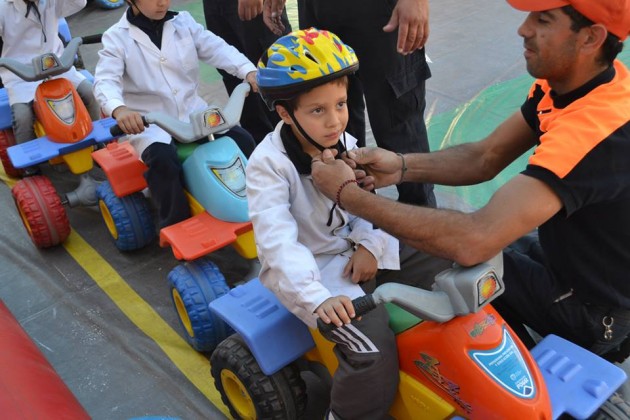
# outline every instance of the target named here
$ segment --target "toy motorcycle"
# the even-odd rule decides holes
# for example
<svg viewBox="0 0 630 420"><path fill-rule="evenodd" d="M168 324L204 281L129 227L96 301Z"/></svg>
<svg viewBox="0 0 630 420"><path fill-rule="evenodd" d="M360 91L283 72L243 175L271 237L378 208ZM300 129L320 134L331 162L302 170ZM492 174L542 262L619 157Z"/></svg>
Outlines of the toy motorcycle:
<svg viewBox="0 0 630 420"><path fill-rule="evenodd" d="M178 155L182 161L185 186L193 217L162 229L159 235L160 247L170 246L176 259L186 261L173 269L168 276L171 296L188 341L197 351L207 351L212 349L233 331L227 325L209 311L208 303L227 292L229 288L224 277L217 266L205 256L230 244L252 265L247 279L259 273L252 227L249 221L245 188L245 167L247 160L232 138L219 134L238 124L244 100L249 91L249 84L243 83L235 89L225 107L211 106L204 110L191 114L189 124L161 113L149 113L144 116L145 124L157 124L177 140ZM105 149L92 153L109 180L101 184L97 190L102 216L118 248L122 250L137 249L152 241L155 230L149 211L138 212L146 206L142 192L147 186L143 174L146 168L129 142L110 143ZM123 133L115 125L113 135L119 136Z"/></svg>
<svg viewBox="0 0 630 420"><path fill-rule="evenodd" d="M374 293L353 300L358 317L380 304L386 304L390 317L390 326L396 334L400 369L400 381L397 395L389 414L397 419L440 419L451 418L490 419L555 419L565 412L576 418L587 418L627 379L624 371L601 358L559 337L548 336L529 352L500 316L488 303L503 292L503 283L494 266L486 263L470 268L455 267L437 275L433 292L394 283L380 285ZM325 339L318 330L310 330L298 319L286 310L273 294L256 279L235 288L210 304L210 308L237 332L219 345L211 355L211 369L216 387L233 416L242 419L269 418L299 418L304 412L306 404L306 387L300 376L300 370L310 370L329 384L338 363L332 351L333 344ZM335 328L320 322L319 328Z"/></svg>
<svg viewBox="0 0 630 420"><path fill-rule="evenodd" d="M96 182L88 173L93 167L91 152L97 144L113 140L108 128L116 122L112 119L91 120L87 110L74 87L66 78L50 78L63 73L73 66L76 54L84 39L88 42L101 42L99 36L72 39L60 57L52 53L46 53L34 58L30 66L8 58L0 59L0 66L6 68L27 81L43 80L36 90L33 106L36 118L35 133L41 137L15 146L10 121L2 121L0 135L0 158L8 176L21 176L20 169L48 162L52 164L65 163L72 173L80 176L80 182L76 190L66 193L60 197L49 179L43 175L27 177L17 182L11 191L24 225L33 243L40 249L61 244L70 233L70 226L64 206L91 206L96 204ZM11 112L7 101L0 112L2 116L10 118Z"/></svg>

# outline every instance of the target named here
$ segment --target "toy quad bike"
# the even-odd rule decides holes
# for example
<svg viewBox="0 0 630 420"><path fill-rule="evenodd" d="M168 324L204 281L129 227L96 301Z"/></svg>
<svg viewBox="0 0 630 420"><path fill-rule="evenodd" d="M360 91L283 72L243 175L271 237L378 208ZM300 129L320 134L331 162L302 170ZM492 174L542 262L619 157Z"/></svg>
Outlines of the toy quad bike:
<svg viewBox="0 0 630 420"><path fill-rule="evenodd" d="M37 88L33 104L36 119L35 132L41 137L16 146L10 121L2 120L0 135L0 158L7 174L11 176L21 176L20 169L37 165L47 161L52 164L65 163L73 174L80 175L80 183L76 190L67 193L61 198L48 178L42 175L27 177L17 182L12 189L14 199L24 225L35 246L42 248L58 245L66 239L70 232L70 226L64 206L91 206L96 204L96 182L88 173L93 167L91 153L95 145L113 140L108 128L116 122L110 118L92 122L86 108L72 84L65 78L50 78L63 73L72 67L79 47L83 43L83 38L75 38L67 46L61 57L49 52L34 58L30 66L8 58L0 59L0 66L6 68L27 81L44 80ZM3 105L0 115L11 117L11 113L7 100ZM100 35L86 38L86 42L100 42Z"/></svg>
<svg viewBox="0 0 630 420"><path fill-rule="evenodd" d="M238 123L244 100L249 91L249 85L244 83L235 88L225 108L214 106L190 115L190 124L161 113L150 113L144 116L145 123L157 124L177 140L178 155L182 162L185 185L193 217L160 230L160 246L170 246L175 257L186 262L175 267L168 276L172 299L189 343L198 351L209 351L232 332L227 325L209 311L208 303L230 290L217 265L204 256L230 244L252 265L248 279L258 274L257 256L252 227L248 217L244 170L247 160L234 141L226 135L213 139L213 135L224 132ZM147 230L142 224L152 223L149 213L138 214L138 210L145 199L141 191L148 187L143 176L146 168L129 142L110 143L106 148L94 152L93 156L107 175L108 181L101 184L97 190L102 216L118 248L122 250L137 249L147 244L153 237L154 228ZM113 135L122 135L121 131L115 126Z"/></svg>
<svg viewBox="0 0 630 420"><path fill-rule="evenodd" d="M499 315L488 303L503 292L503 283L492 265L486 263L470 268L455 267L438 274L433 292L391 282L380 286L371 294L354 300L357 317L385 302L390 315L390 325L396 334L399 355L400 377L398 393L389 414L397 419L439 419L452 418L491 419L555 419L565 412L576 418L587 418L625 381L626 375L620 368L557 336L548 336L529 352ZM310 330L286 309L257 279L235 288L210 304L211 309L238 332L221 343L211 355L211 370L215 385L233 417L243 419L282 418L300 418L306 406L306 387L300 376L300 370L308 369L328 383L337 366L331 342L325 340L318 330ZM332 328L320 322L319 328Z"/></svg>

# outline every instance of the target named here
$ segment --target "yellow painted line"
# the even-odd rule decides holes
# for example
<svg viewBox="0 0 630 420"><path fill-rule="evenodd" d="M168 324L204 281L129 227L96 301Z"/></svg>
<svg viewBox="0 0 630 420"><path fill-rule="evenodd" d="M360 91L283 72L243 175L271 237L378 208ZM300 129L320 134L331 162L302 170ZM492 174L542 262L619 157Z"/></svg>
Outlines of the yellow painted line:
<svg viewBox="0 0 630 420"><path fill-rule="evenodd" d="M229 418L229 412L222 401L210 373L210 365L208 359L196 351L174 330L160 316L146 301L131 288L108 262L77 233L73 229L63 246L70 255L133 323L159 346L173 363L209 401ZM0 179L10 187L17 183L16 179L8 177L0 164Z"/></svg>

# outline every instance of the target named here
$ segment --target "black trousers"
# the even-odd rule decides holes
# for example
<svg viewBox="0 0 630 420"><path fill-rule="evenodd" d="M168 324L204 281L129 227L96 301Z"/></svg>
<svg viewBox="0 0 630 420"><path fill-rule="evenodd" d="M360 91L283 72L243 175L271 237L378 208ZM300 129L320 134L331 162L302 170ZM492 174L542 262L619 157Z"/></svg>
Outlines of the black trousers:
<svg viewBox="0 0 630 420"><path fill-rule="evenodd" d="M504 271L505 293L492 303L529 349L535 344L524 326L531 328L543 337L552 333L575 343L599 355L604 356L617 352L630 333L630 311L606 305L588 303L571 292L569 288L559 283L544 265L540 248L537 244L533 243L524 248L508 247L504 252ZM603 324L605 316L608 323L613 317L612 340L607 340L604 336L605 328Z"/></svg>
<svg viewBox="0 0 630 420"><path fill-rule="evenodd" d="M331 31L340 37L342 41L354 49L359 60L359 70L350 80L348 98L350 117L347 131L359 139L359 146L364 146L366 137L365 109L367 105L369 120L377 145L388 150L401 153L429 152L429 147L424 117L425 105L425 82L430 76L424 49L405 56L396 51L398 32L386 33L382 29L391 16L396 0L345 0L341 1L323 0L298 0L300 28L314 27ZM435 206L435 200L432 184L404 183L398 186L399 201L413 204Z"/></svg>
<svg viewBox="0 0 630 420"><path fill-rule="evenodd" d="M183 221L191 216L189 204L184 192L184 183L182 165L178 158L175 144L153 143L144 150L141 157L148 168L144 175L152 198L157 208L158 222L159 229ZM255 146L252 136L242 128L237 125L224 134L232 138L247 157L251 154Z"/></svg>
<svg viewBox="0 0 630 420"><path fill-rule="evenodd" d="M224 39L228 43L236 48L241 52L256 66L262 54L278 37L267 28L262 19L262 14L250 21L241 21L238 15L238 2L234 0L204 0L203 5L206 24L207 29ZM252 93L246 98L240 123L242 127L251 133L257 144L269 133L274 130L275 126L280 120L275 111L270 111L264 103L260 95ZM228 94L231 94L235 87L243 81L222 70L217 69L221 75ZM286 29L286 33L290 32L291 28L288 18L284 9L282 19Z"/></svg>

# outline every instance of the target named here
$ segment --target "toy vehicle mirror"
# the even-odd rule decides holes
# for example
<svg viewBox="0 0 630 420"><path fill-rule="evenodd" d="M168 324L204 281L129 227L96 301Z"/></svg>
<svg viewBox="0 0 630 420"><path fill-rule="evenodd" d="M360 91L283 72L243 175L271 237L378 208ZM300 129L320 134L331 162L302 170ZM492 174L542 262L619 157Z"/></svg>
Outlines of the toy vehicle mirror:
<svg viewBox="0 0 630 420"><path fill-rule="evenodd" d="M64 73L70 69L74 64L74 58L77 52L78 48L82 43L82 38L74 38L69 43L61 57L53 53L47 53L34 57L31 65L21 63L13 59L7 58L0 59L0 67L4 67L26 81L34 81L41 80Z"/></svg>
<svg viewBox="0 0 630 420"><path fill-rule="evenodd" d="M222 110L219 106L212 105L205 109L191 114L189 123L183 122L175 118L159 112L152 112L145 115L146 122L158 125L181 143L190 143L211 135L225 132L239 123L245 98L249 92L250 88L249 83L242 83L235 88L226 105Z"/></svg>

